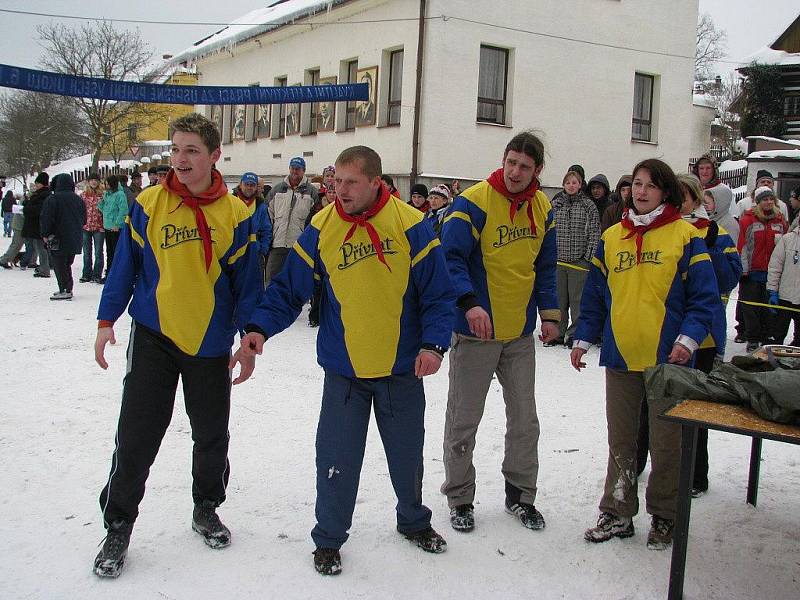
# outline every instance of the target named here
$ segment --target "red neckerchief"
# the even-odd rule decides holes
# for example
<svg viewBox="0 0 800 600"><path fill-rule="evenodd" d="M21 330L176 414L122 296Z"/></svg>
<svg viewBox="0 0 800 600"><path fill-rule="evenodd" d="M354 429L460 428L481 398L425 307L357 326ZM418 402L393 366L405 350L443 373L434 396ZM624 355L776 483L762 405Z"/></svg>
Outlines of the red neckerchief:
<svg viewBox="0 0 800 600"><path fill-rule="evenodd" d="M374 227L369 221L371 217L376 215L388 202L391 196L387 187L383 184L381 184L377 201L367 210L358 215L350 215L345 212L338 197L335 202L335 206L338 214L342 220L353 224L344 238L343 243L348 241L353 235L359 226L365 227L379 260L391 271L390 267L386 261L378 234Z"/></svg>
<svg viewBox="0 0 800 600"><path fill-rule="evenodd" d="M710 225L710 221L707 219L699 218L693 223L691 224L693 225L698 229L702 229L707 227Z"/></svg>
<svg viewBox="0 0 800 600"><path fill-rule="evenodd" d="M203 243L206 270L209 270L212 258L212 243L211 232L201 207L212 203L227 194L228 190L220 173L216 169L212 169L211 175L212 180L209 188L198 196L194 196L190 190L177 179L174 169L170 169L163 184L166 190L180 196L183 203L190 207L194 212L199 235Z"/></svg>
<svg viewBox="0 0 800 600"><path fill-rule="evenodd" d="M621 239L628 239L636 235L637 260L637 264L640 264L643 235L648 231L681 219L681 215L679 209L675 206L671 204L667 204L662 212L653 222L646 226L636 225L631 221L629 214L631 209L626 209L623 214L621 221L623 228L631 232Z"/></svg>
<svg viewBox="0 0 800 600"><path fill-rule="evenodd" d="M714 178L704 185L704 189L709 189L715 187L721 183L721 180L718 178Z"/></svg>
<svg viewBox="0 0 800 600"><path fill-rule="evenodd" d="M537 178L533 178L530 185L524 191L514 194L510 193L507 189L505 184L502 167L493 172L489 177L487 181L495 190L509 200L510 206L510 219L512 223L517 212L523 203L527 203L527 214L530 224L532 236L535 237L537 232L532 207L532 200L539 189L540 184Z"/></svg>
<svg viewBox="0 0 800 600"><path fill-rule="evenodd" d="M418 206L414 205L413 202L410 202L410 205L418 210L423 213L427 213L430 208L430 203L426 200L422 205Z"/></svg>

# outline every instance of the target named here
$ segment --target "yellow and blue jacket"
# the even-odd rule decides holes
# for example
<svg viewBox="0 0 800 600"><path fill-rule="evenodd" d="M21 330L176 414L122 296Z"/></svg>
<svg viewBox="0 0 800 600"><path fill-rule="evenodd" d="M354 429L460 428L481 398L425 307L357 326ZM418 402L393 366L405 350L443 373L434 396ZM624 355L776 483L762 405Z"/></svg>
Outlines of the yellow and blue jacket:
<svg viewBox="0 0 800 600"><path fill-rule="evenodd" d="M158 185L145 189L133 203L121 233L99 306L98 320L115 322L130 303L129 313L135 321L167 337L182 351L191 356L214 357L229 354L237 329L242 331L258 301L263 285L260 274L255 236L250 217L251 209L229 193L202 208L212 236L212 261L207 272L202 241L198 233L195 215L192 209L182 203L181 198Z"/></svg>
<svg viewBox="0 0 800 600"><path fill-rule="evenodd" d="M646 232L642 239L641 258L637 265L637 250L635 236L623 239L628 233L619 222L606 230L601 237L583 290L580 315L574 339L595 343L602 336L600 365L623 371L637 371L666 362L678 335L685 335L700 344L710 332L714 315L720 305L720 296L714 271L704 240L692 224L680 219Z"/></svg>
<svg viewBox="0 0 800 600"><path fill-rule="evenodd" d="M742 264L735 243L725 229L717 225L717 234L715 243L707 249L712 262L716 278L720 300L715 309L710 335L700 344L700 349L711 348L716 348L717 354L723 357L726 344L727 334L727 322L725 310L726 303L721 296L726 296L738 285L742 272ZM704 239L708 239L710 225L698 228L698 232Z"/></svg>
<svg viewBox="0 0 800 600"><path fill-rule="evenodd" d="M347 377L374 378L413 372L415 359L423 345L438 346L446 350L450 342L454 296L440 244L423 213L392 196L385 206L369 220L377 232L386 264L381 262L365 227L356 227L351 238L344 241L353 224L342 219L332 203L315 215L288 255L283 270L270 284L246 329L259 331L268 337L276 335L294 322L317 285L321 286L320 325L317 341L318 362L325 369Z"/></svg>
<svg viewBox="0 0 800 600"><path fill-rule="evenodd" d="M537 309L542 319L560 321L556 288L556 270L557 254L554 216L550 200L539 190L532 200L535 232L524 209L517 211L512 222L509 212L509 201L484 180L466 190L456 198L443 224L441 236L450 274L460 306L464 298L474 297L474 303L488 311L492 321L494 340L509 340L533 333L536 326ZM472 335L462 309L456 315L455 331L467 335Z"/></svg>

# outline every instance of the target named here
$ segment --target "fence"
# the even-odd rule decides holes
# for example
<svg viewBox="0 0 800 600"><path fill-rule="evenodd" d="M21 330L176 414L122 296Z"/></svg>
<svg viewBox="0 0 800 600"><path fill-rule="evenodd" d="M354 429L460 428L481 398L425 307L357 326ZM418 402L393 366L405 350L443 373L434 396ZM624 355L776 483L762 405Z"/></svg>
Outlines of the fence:
<svg viewBox="0 0 800 600"><path fill-rule="evenodd" d="M720 173L720 180L732 189L735 189L747 185L747 179L748 167L743 167L738 169L724 171Z"/></svg>
<svg viewBox="0 0 800 600"><path fill-rule="evenodd" d="M117 174L124 173L130 175L133 169L127 169L116 166L111 166L105 165L99 167L96 171L102 181L108 176L112 174ZM77 184L87 180L91 170L88 166L86 168L79 170L74 170L71 172L74 182Z"/></svg>
<svg viewBox="0 0 800 600"><path fill-rule="evenodd" d="M746 166L737 169L729 170L720 172L720 179L724 184L728 185L731 189L735 189L747 185L747 177L748 169ZM689 161L689 171L691 174L696 163L699 158L694 158ZM736 200L744 196L741 193Z"/></svg>

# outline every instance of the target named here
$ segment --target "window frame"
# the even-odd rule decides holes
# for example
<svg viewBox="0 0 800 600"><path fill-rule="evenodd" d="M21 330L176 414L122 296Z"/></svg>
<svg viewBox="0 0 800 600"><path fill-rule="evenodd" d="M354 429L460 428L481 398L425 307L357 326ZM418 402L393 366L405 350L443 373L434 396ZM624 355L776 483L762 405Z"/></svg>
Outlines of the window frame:
<svg viewBox="0 0 800 600"><path fill-rule="evenodd" d="M319 102L312 102L309 106L309 111L308 130L307 134L314 135L318 133L317 123L317 119L319 112ZM309 82L307 85L318 86L320 79L320 68L307 70Z"/></svg>
<svg viewBox="0 0 800 600"><path fill-rule="evenodd" d="M274 134L270 139L284 139L286 135L287 105L288 104L283 103L278 105L278 116L277 123ZM275 77L275 87L288 87L288 76L283 77ZM271 113L274 119L274 112Z"/></svg>
<svg viewBox="0 0 800 600"><path fill-rule="evenodd" d="M637 142L653 142L654 138L653 131L655 123L654 114L654 97L656 85L656 76L649 74L636 71L635 73L633 95L633 104L631 126L631 140ZM647 119L636 116L637 82L641 77L650 81L650 91L649 98L647 103L649 116ZM646 126L649 134L645 137L634 135L634 128L637 124L641 128Z"/></svg>
<svg viewBox="0 0 800 600"><path fill-rule="evenodd" d="M508 121L508 78L510 55L510 49L488 44L481 44L479 53L485 49L503 52L504 58L503 98L500 100L480 96L481 68L480 54L478 64L478 93L477 98L476 121L479 123L486 123L498 125L506 125ZM499 121L497 118L491 119L480 116L480 112L481 104L496 106L500 106L502 110L502 117Z"/></svg>
<svg viewBox="0 0 800 600"><path fill-rule="evenodd" d="M356 101L347 101L345 111L345 126L344 131L355 131L356 127L355 123L356 111ZM350 84L357 82L358 61L357 59L346 62L347 72L347 79L346 83Z"/></svg>
<svg viewBox="0 0 800 600"><path fill-rule="evenodd" d="M386 126L400 126L401 122L402 83L403 68L404 62L404 48L389 51L389 74L387 90L387 119ZM401 55L399 72L399 88L398 97L396 100L392 98L392 94L394 77L398 75L395 70L394 59L397 54ZM394 122L392 116L394 107L396 108L397 120Z"/></svg>

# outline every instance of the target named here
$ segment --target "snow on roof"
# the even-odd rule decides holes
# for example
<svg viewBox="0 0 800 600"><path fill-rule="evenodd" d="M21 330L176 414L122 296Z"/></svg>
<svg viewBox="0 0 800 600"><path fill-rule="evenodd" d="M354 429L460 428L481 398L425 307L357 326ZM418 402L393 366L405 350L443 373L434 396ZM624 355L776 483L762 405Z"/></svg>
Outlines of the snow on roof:
<svg viewBox="0 0 800 600"><path fill-rule="evenodd" d="M709 108L715 108L713 101L708 95L695 93L693 95L693 105L698 106Z"/></svg>
<svg viewBox="0 0 800 600"><path fill-rule="evenodd" d="M171 60L173 64L197 59L212 53L228 48L232 48L238 43L299 19L315 14L323 10L330 11L333 7L347 0L289 0L278 4L273 2L271 6L254 10L233 21L227 26L213 34L195 43L190 47L175 55Z"/></svg>
<svg viewBox="0 0 800 600"><path fill-rule="evenodd" d="M800 140L786 140L779 138L772 137L766 136L748 136L747 139L755 139L792 145L800 147Z"/></svg>
<svg viewBox="0 0 800 600"><path fill-rule="evenodd" d="M800 159L800 149L794 150L780 150L760 151L751 153L748 155L748 159L769 158L796 160Z"/></svg>
<svg viewBox="0 0 800 600"><path fill-rule="evenodd" d="M784 51L771 49L769 46L765 46L756 52L744 58L742 62L749 64L753 62L772 65L800 65L800 53L788 53Z"/></svg>

